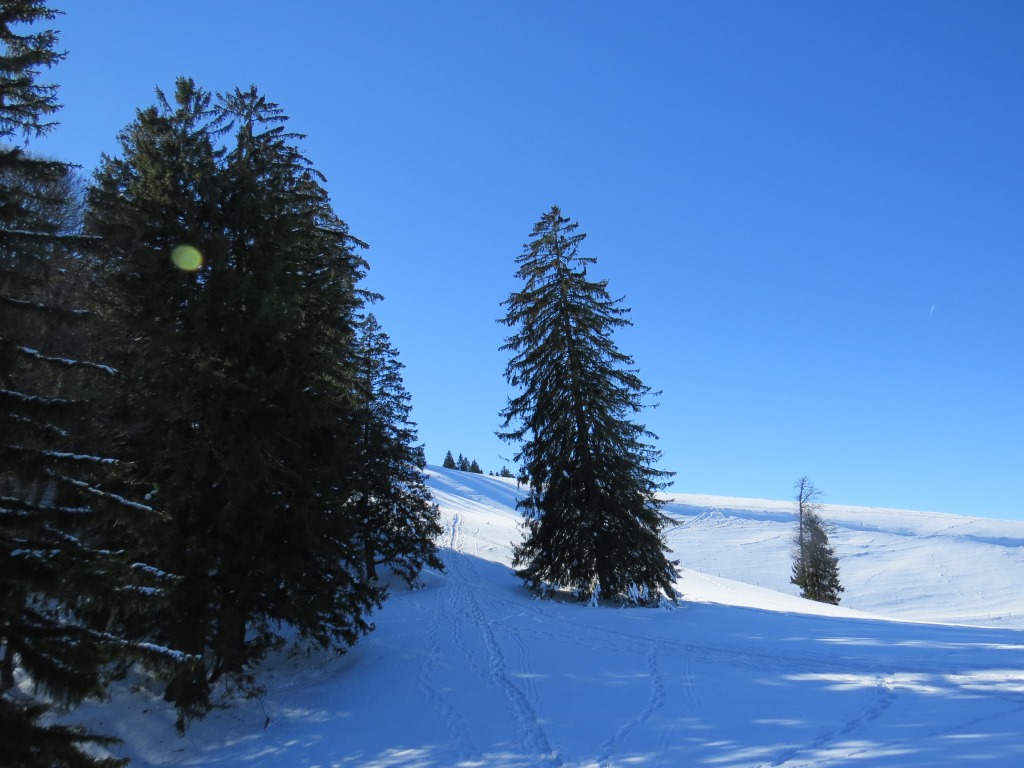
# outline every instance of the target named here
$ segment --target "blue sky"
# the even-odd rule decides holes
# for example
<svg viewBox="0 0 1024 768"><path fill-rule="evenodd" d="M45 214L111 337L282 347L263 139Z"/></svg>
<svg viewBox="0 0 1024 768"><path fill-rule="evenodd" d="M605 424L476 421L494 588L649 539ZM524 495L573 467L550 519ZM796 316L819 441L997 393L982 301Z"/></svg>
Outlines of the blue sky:
<svg viewBox="0 0 1024 768"><path fill-rule="evenodd" d="M642 419L655 433L678 492L788 499L799 475L812 476L828 502L1024 518L1024 353L1024 4L1017 2L367 2L228 0L162 3L92 0L63 4L67 14L56 23L70 57L51 74L62 86L62 126L37 148L94 169L102 152L115 153L117 132L181 74L214 91L255 84L290 115L308 156L324 171L337 212L370 247L368 287L386 296L375 310L401 356L428 460L439 464L447 449L477 459L486 471L510 462L515 449L494 437L507 396L500 303L516 287L514 262L537 219L554 203L579 223L597 276L631 309L634 326L615 335L620 350L634 357L643 381L663 394Z"/></svg>

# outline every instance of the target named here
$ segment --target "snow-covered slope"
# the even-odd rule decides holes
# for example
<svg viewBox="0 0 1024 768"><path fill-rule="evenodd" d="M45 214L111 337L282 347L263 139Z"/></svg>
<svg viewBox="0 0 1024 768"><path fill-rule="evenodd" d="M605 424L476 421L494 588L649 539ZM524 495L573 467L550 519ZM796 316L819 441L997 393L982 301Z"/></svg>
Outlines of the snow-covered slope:
<svg viewBox="0 0 1024 768"><path fill-rule="evenodd" d="M821 514L835 527L830 539L840 559L841 580L846 588L842 605L895 618L1024 628L1024 523L902 510L825 505ZM789 582L792 553L790 544L797 521L793 503L703 496L672 495L665 511L679 523L668 534L669 542L685 567L792 594L799 593Z"/></svg>
<svg viewBox="0 0 1024 768"><path fill-rule="evenodd" d="M217 710L181 738L173 734L173 715L159 697L122 686L108 705L88 705L70 718L122 737L135 765L436 767L671 766L1019 766L1024 757L1024 523L892 510L826 506L846 588L843 607L825 606L801 600L788 582L793 514L790 503L677 495L669 499L669 541L685 569L679 586L686 599L675 609L598 609L530 598L509 571L511 543L519 537L515 481L430 467L430 485L444 514L446 574L426 573L422 590L396 590L376 619L377 630L346 655L276 656L260 671L266 695Z"/></svg>

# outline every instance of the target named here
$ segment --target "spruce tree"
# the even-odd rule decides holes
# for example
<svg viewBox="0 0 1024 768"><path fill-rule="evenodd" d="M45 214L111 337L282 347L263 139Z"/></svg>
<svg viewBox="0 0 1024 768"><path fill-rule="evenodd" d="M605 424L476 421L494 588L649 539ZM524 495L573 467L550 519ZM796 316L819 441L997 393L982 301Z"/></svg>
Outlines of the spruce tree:
<svg viewBox="0 0 1024 768"><path fill-rule="evenodd" d="M452 451L448 451L445 456L442 464L443 468L453 469L457 469L457 464L451 452Z"/></svg>
<svg viewBox="0 0 1024 768"><path fill-rule="evenodd" d="M117 430L116 453L124 460L111 479L141 489L157 501L167 516L138 532L133 552L178 575L163 613L150 628L155 637L201 660L206 658L212 585L208 575L218 567L211 554L218 516L210 514L199 484L217 488L200 435L205 408L215 408L207 396L213 369L204 322L203 289L207 282L201 268L188 272L175 268L170 259L174 247L189 246L204 254L208 263L224 250L218 219L220 209L218 157L211 135L212 95L180 81L173 103L158 92L158 104L138 112L135 123L120 134L121 157L103 157L89 196L87 224L105 256L101 310L108 331L110 356L121 375L120 387L106 401L105 420ZM169 695L184 709L199 711L206 704L207 674L203 662L177 672L172 681Z"/></svg>
<svg viewBox="0 0 1024 768"><path fill-rule="evenodd" d="M502 303L508 311L501 322L515 330L501 349L513 353L504 373L508 382L519 391L502 412L502 438L521 446L514 460L522 462L530 494L519 503L525 517L525 541L516 548L513 565L529 587L542 591L561 588L572 590L580 600L617 599L636 604L656 603L663 597L675 599L676 564L667 559L661 532L667 521L656 493L668 485L669 473L653 467L661 453L645 441L657 437L630 419L644 407L644 398L651 393L632 368L634 360L619 351L610 337L614 330L630 324L620 301L609 298L606 281L591 281L587 268L597 260L578 254L585 235L554 206L538 222L516 263L523 286Z"/></svg>
<svg viewBox="0 0 1024 768"><path fill-rule="evenodd" d="M377 579L377 566L386 565L412 586L424 565L443 571L434 540L442 534L438 508L432 501L423 476L425 464L423 448L415 444L417 433L411 417L410 397L404 387L398 355L372 313L367 314L360 325L357 346L359 396L357 448L359 469L355 492L357 496L356 510L361 527L361 540L367 577Z"/></svg>
<svg viewBox="0 0 1024 768"><path fill-rule="evenodd" d="M0 272L0 744L5 766L112 766L120 761L96 757L83 750L88 745L112 743L111 739L43 720L51 703L70 705L104 691L103 668L110 662L140 655L144 648L124 632L124 618L142 592L137 570L110 547L109 530L130 526L152 511L102 487L96 477L114 460L96 453L87 426L90 414L83 394L87 378L116 376L114 369L88 358L81 330L90 313L71 303L68 276L75 273L85 241L80 232L80 210L74 173L66 163L33 155L22 145L54 128L58 86L38 83L38 76L65 56L56 50L57 33L42 28L58 14L40 0L10 0L0 7Z"/></svg>
<svg viewBox="0 0 1024 768"><path fill-rule="evenodd" d="M796 482L798 521L797 531L794 537L794 559L791 582L801 588L801 597L821 602L838 605L840 601L840 595L844 590L840 582L838 560L828 538L828 526L819 514L821 493L810 479L804 476Z"/></svg>
<svg viewBox="0 0 1024 768"><path fill-rule="evenodd" d="M146 486L157 497L167 520L140 538L139 547L177 577L167 611L153 631L201 661L173 679L166 693L186 718L206 709L211 684L226 674L244 684L253 665L282 640L280 623L295 625L303 639L342 650L371 628L366 618L382 593L360 576L359 527L349 508L356 472L354 334L365 262L355 253L360 244L332 210L320 176L295 146L301 137L284 130L285 115L253 88L215 97L187 79L178 79L173 100L162 95L120 134L121 156L104 158L90 196L89 227L102 242L108 266L104 305L112 328L121 329L114 352L125 379L108 418L122 427L121 450L131 461L125 482Z"/></svg>

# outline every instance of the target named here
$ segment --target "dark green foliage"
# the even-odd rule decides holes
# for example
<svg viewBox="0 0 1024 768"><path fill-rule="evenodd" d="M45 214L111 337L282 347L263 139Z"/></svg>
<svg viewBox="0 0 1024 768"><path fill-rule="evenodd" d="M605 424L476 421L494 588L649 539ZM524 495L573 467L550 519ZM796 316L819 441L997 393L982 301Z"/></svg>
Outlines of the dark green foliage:
<svg viewBox="0 0 1024 768"><path fill-rule="evenodd" d="M148 630L164 642L202 659L206 650L205 634L194 626L206 620L210 586L205 558L214 543L203 536L212 533L181 462L191 462L195 480L212 484L198 438L192 441L186 417L198 407L213 408L208 399L212 365L201 367L203 347L194 341L202 335L201 281L170 268L170 250L181 243L194 244L209 255L219 235L211 218L217 158L207 127L210 119L210 95L180 87L174 107L162 98L160 106L140 111L135 130L121 135L124 158L104 158L102 174L90 195L90 228L104 254L102 309L110 341L109 351L122 376L117 389L108 396L105 420L116 433L116 451L126 461L114 479L152 494L167 516L133 532L134 541L127 542L134 552L180 577L171 590L162 614ZM184 679L195 680L195 666L177 673L174 684L180 703L203 703L206 689L185 691ZM166 470L159 462L177 453L175 472ZM198 426L201 413L191 423Z"/></svg>
<svg viewBox="0 0 1024 768"><path fill-rule="evenodd" d="M3 746L3 765L7 768L112 768L128 765L128 760L92 757L81 749L87 745L112 745L116 740L87 732L70 726L53 725L43 726L38 722L47 709L41 705L19 705L0 697L0 742Z"/></svg>
<svg viewBox="0 0 1024 768"><path fill-rule="evenodd" d="M514 474L505 466L503 465L499 471L498 476L505 478L513 478Z"/></svg>
<svg viewBox="0 0 1024 768"><path fill-rule="evenodd" d="M203 660L172 680L167 693L187 716L204 711L210 684L223 675L247 681L247 670L282 640L279 623L292 624L306 640L341 651L371 628L366 618L382 594L363 578L359 523L348 508L355 487L357 382L353 364L356 313L363 299L356 285L366 267L354 250L361 245L332 211L319 174L295 147L299 136L285 132L283 113L252 89L214 97L182 78L172 101L162 96L121 133L121 156L104 158L90 197L88 228L102 240L107 271L103 304L123 380L107 416L120 429L119 450L130 462L118 479L153 492L166 518L137 538L136 547L162 569L178 574L164 615L152 629L158 639ZM194 272L177 268L170 256L183 243L199 250L204 261Z"/></svg>
<svg viewBox="0 0 1024 768"><path fill-rule="evenodd" d="M513 353L505 372L508 382L522 392L503 409L503 438L522 446L515 459L522 462L530 494L519 504L525 515L526 540L516 548L514 566L532 589L567 588L583 600L606 598L644 604L675 597L674 582L678 575L660 535L666 521L655 493L666 486L670 473L653 468L661 453L644 442L656 436L630 419L644 407L642 400L650 391L631 368L633 359L619 352L610 337L615 329L630 324L621 305L608 296L606 281L590 281L586 268L596 260L580 256L577 248L585 237L555 206L537 223L517 263L524 286L502 303L508 310L502 322L517 331L502 348Z"/></svg>
<svg viewBox="0 0 1024 768"><path fill-rule="evenodd" d="M80 747L112 741L55 724L41 724L48 707L15 687L19 676L48 702L71 705L103 691L103 667L108 662L134 655L138 649L122 631L123 619L136 603L140 584L129 564L107 547L109 531L149 511L97 486L96 478L112 460L96 454L86 436L89 416L82 386L89 377L112 378L114 370L86 359L89 348L82 330L88 313L68 302L79 294L72 280L81 272L80 203L76 178L66 163L38 157L12 142L41 136L55 125L56 86L38 84L37 76L64 57L55 51L56 33L37 28L57 15L42 2L8 0L0 6L0 274L0 754L4 765L84 766L114 764L88 756Z"/></svg>
<svg viewBox="0 0 1024 768"><path fill-rule="evenodd" d="M815 601L838 605L840 601L840 595L844 590L840 583L838 561L833 548L829 543L827 525L819 514L820 504L816 502L822 494L806 476L797 480L798 529L794 539L794 560L791 582L801 588L801 596Z"/></svg>
<svg viewBox="0 0 1024 768"><path fill-rule="evenodd" d="M471 460L460 453L457 460L453 458L450 450L446 455L443 465L444 468L455 469L462 471L483 474L483 472L476 460Z"/></svg>
<svg viewBox="0 0 1024 768"><path fill-rule="evenodd" d="M442 533L437 506L432 503L423 475L425 461L422 447L414 445L416 438L415 424L411 420L410 397L404 388L397 354L373 314L368 314L360 324L356 354L360 402L356 417L358 432L356 447L358 473L355 490L367 578L376 579L378 566L387 565L412 586L424 565L443 571L443 565L437 555L435 540Z"/></svg>

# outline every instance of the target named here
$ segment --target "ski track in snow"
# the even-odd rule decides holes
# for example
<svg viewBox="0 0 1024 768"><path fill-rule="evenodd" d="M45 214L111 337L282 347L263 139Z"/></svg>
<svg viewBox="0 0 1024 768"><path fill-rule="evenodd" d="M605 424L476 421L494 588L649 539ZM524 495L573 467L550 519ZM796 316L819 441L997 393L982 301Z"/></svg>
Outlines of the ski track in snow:
<svg viewBox="0 0 1024 768"><path fill-rule="evenodd" d="M658 669L658 644L652 643L647 655L647 669L651 684L650 697L646 707L633 719L623 724L606 742L601 745L601 755L598 761L601 768L615 768L612 759L616 751L617 744L626 737L633 729L649 720L656 710L662 707L665 701L665 683Z"/></svg>
<svg viewBox="0 0 1024 768"><path fill-rule="evenodd" d="M532 599L509 569L512 545L519 535L515 483L431 469L444 532L438 542L445 573L426 573L422 590L397 589L377 618L379 628L339 661L329 652L304 659L285 656L260 673L268 691L259 703L233 701L178 739L158 693L143 706L166 713L163 723L142 717L137 695L118 690L118 711L97 708L80 722L102 733L115 721L135 766L307 766L311 768L689 768L819 768L860 764L874 768L915 768L983 763L1008 768L1024 764L1019 734L1024 709L1024 622L1015 616L1024 594L1018 583L1024 558L1020 525L910 513L841 511L849 592L865 612L808 604L778 586L788 582L788 521L793 515L777 502L733 509L726 500L675 502L668 540L686 565L679 586L687 597L674 609L592 609L569 601ZM900 617L949 616L982 622L990 611L1009 629L903 622Z"/></svg>
<svg viewBox="0 0 1024 768"><path fill-rule="evenodd" d="M438 679L441 673L440 666L443 654L440 638L442 630L457 626L446 611L439 610L434 612L427 635L427 656L419 674L419 686L429 703L440 716L445 725L446 732L451 747L461 762L478 762L481 758L481 753L470 733L470 728L466 720L444 693ZM444 590L449 593L454 590L450 579ZM452 598L446 597L445 602L450 604Z"/></svg>
<svg viewBox="0 0 1024 768"><path fill-rule="evenodd" d="M454 555L447 558L445 564L448 571L445 603L447 611L444 618L452 643L472 669L485 681L489 688L497 689L504 697L518 737L518 752L531 757L533 765L561 766L535 711L529 685L523 691L509 675L505 658L491 622L480 607L472 585L478 580L471 563L464 555L465 532L463 518L456 513L447 524L449 547ZM528 680L528 647L512 633L508 633L512 643L519 651L519 665ZM480 751L475 747L465 759L476 761L481 759ZM474 636L470 639L464 638L463 628L469 629ZM481 646L482 654L475 650L474 646ZM450 715L449 722L457 719Z"/></svg>
<svg viewBox="0 0 1024 768"><path fill-rule="evenodd" d="M536 610L544 629L532 625L529 631L533 640L556 644L573 643L595 651L644 656L650 693L644 707L622 723L597 746L596 760L578 764L611 768L621 761L643 762L626 748L633 736L639 736L648 725L654 734L653 752L648 754L651 765L672 766L678 762L669 752L677 738L679 723L701 716L701 707L693 677L694 663L707 667L722 663L758 672L845 675L874 681L847 704L845 716L839 715L831 726L822 725L804 741L780 748L765 762L753 762L749 765L772 766L822 765L840 753L852 759L865 749L856 747L856 736L872 729L874 722L884 717L898 696L898 686L891 675L880 671L869 656L837 656L831 653L816 653L803 646L790 651L774 646L762 650L751 644L736 644L719 637L707 642L689 639L676 640L636 633L624 633L588 622L585 617L569 617L562 606L535 601ZM728 521L728 510L706 509L694 516L675 516L669 532L705 525L718 528ZM759 537L736 542L741 550L766 545L778 547L789 538L784 534L767 532ZM940 674L950 663L940 653L933 664L916 660L920 674ZM970 524L969 520L938 528L920 538L939 538ZM490 605L511 610L522 610L515 602L491 594ZM931 552L932 572L942 577L946 575L940 555ZM517 631L503 627L508 639L518 647L524 643ZM528 700L532 708L537 702L535 689L527 682ZM719 579L717 587L728 592L738 589ZM475 493L473 500L487 503L487 498ZM962 590L955 588L959 598L967 599ZM704 574L689 574L707 580ZM521 653L521 668L527 672Z"/></svg>
<svg viewBox="0 0 1024 768"><path fill-rule="evenodd" d="M856 715L844 721L838 728L826 730L806 744L784 750L772 761L765 765L777 768L791 764L805 766L817 764L817 760L800 759L810 753L826 749L840 739L854 734L864 725L881 717L893 702L894 693L891 681L880 676L875 682L872 699L868 706ZM853 757L853 754L847 753L842 757Z"/></svg>

